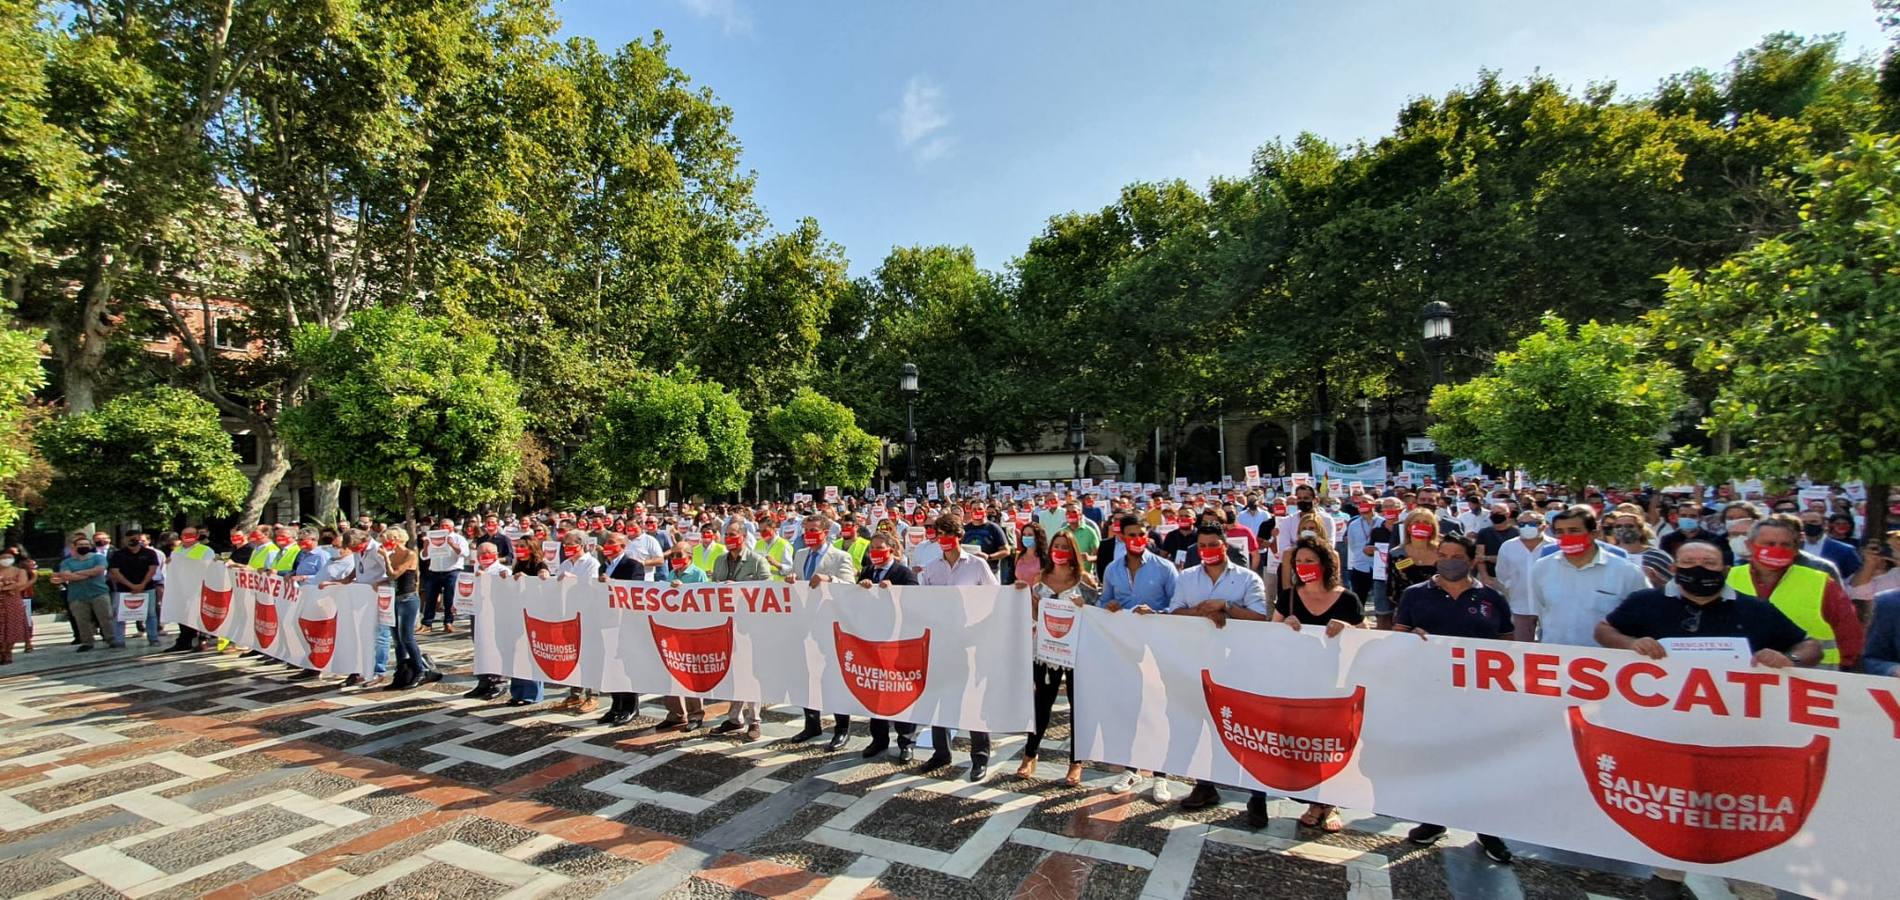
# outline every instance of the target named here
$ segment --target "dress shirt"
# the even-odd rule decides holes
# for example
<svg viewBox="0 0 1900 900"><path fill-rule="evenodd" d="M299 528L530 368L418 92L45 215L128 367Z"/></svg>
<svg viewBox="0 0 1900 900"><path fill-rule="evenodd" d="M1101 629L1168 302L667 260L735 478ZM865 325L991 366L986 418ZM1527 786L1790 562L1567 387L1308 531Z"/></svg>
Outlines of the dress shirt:
<svg viewBox="0 0 1900 900"><path fill-rule="evenodd" d="M954 564L942 557L928 564L919 575L918 580L920 585L949 586L974 586L999 584L996 576L986 560L981 559L966 553L960 553Z"/></svg>
<svg viewBox="0 0 1900 900"><path fill-rule="evenodd" d="M1522 613L1538 617L1541 643L1596 647L1594 629L1632 593L1650 588L1639 567L1626 558L1605 553L1599 548L1588 563L1578 566L1560 554L1539 559L1532 565L1528 576L1523 582L1526 595Z"/></svg>
<svg viewBox="0 0 1900 900"><path fill-rule="evenodd" d="M1376 560L1374 556L1367 555L1363 551L1370 542L1372 533L1382 522L1378 519L1368 519L1362 515L1352 519L1346 528L1346 552L1350 570L1368 573L1373 571Z"/></svg>
<svg viewBox="0 0 1900 900"><path fill-rule="evenodd" d="M1103 578L1102 605L1117 603L1125 609L1143 605L1157 612L1167 611L1171 606L1178 579L1177 571L1171 563L1149 551L1138 571L1131 577L1125 554L1109 567Z"/></svg>
<svg viewBox="0 0 1900 900"><path fill-rule="evenodd" d="M1514 596L1523 597L1517 590L1529 573L1531 565L1537 561L1536 551L1521 538L1515 538L1504 543L1500 548L1493 569L1500 591L1507 600ZM1519 602L1520 609L1525 603Z"/></svg>
<svg viewBox="0 0 1900 900"><path fill-rule="evenodd" d="M1271 615L1265 596L1264 584L1259 575L1247 569L1226 564L1218 580L1210 578L1204 566L1197 565L1182 571L1177 579L1169 611L1192 607L1209 600L1221 600L1231 607L1242 607L1264 615Z"/></svg>

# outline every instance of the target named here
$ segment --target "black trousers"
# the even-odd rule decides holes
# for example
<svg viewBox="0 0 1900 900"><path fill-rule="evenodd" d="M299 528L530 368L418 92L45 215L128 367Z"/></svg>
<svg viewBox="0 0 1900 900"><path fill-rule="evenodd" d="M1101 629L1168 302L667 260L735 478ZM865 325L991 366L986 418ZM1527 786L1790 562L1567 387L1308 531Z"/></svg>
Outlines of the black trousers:
<svg viewBox="0 0 1900 900"><path fill-rule="evenodd" d="M973 761L987 763L990 756L990 733L979 731L969 731L968 735L971 743L971 757ZM932 726L933 756L949 757L951 744L950 729L939 726Z"/></svg>
<svg viewBox="0 0 1900 900"><path fill-rule="evenodd" d="M636 714L639 703L639 694L630 692L611 692L609 695L611 699L610 712L617 714Z"/></svg>
<svg viewBox="0 0 1900 900"><path fill-rule="evenodd" d="M820 730L820 713L817 709L805 708L805 730ZM848 715L837 714L833 716L834 722L833 734L843 734L848 733L851 720Z"/></svg>
<svg viewBox="0 0 1900 900"><path fill-rule="evenodd" d="M178 637L174 644L175 648L196 648L197 642L201 636L200 632L191 626L180 624Z"/></svg>
<svg viewBox="0 0 1900 900"><path fill-rule="evenodd" d="M1022 754L1027 758L1037 758L1041 740L1051 721L1054 701L1065 683L1069 686L1070 700L1073 704L1074 679L1073 670L1058 667L1048 666L1038 662L1033 665L1034 681L1034 720L1035 730L1028 737Z"/></svg>
<svg viewBox="0 0 1900 900"><path fill-rule="evenodd" d="M873 718L869 727L873 744L887 744L894 724L898 745L901 749L913 746L917 726L913 723L905 722L892 723L889 719Z"/></svg>

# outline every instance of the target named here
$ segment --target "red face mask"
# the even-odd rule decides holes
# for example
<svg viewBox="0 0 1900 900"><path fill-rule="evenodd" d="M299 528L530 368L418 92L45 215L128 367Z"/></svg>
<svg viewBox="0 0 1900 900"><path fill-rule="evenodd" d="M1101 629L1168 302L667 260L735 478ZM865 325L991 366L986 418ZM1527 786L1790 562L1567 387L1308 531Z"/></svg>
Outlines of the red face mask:
<svg viewBox="0 0 1900 900"><path fill-rule="evenodd" d="M1050 500L1045 503L1045 508L1051 510L1058 508L1058 502L1054 500Z"/></svg>
<svg viewBox="0 0 1900 900"><path fill-rule="evenodd" d="M1433 536L1434 530L1432 525L1424 523L1418 523L1408 527L1408 533L1415 540L1423 541L1428 540Z"/></svg>
<svg viewBox="0 0 1900 900"><path fill-rule="evenodd" d="M873 564L880 567L887 565L891 558L891 551L881 547L870 550L868 555Z"/></svg>
<svg viewBox="0 0 1900 900"><path fill-rule="evenodd" d="M927 539L935 539L936 535L936 531L934 527L930 526L926 526L925 533Z"/></svg>
<svg viewBox="0 0 1900 900"><path fill-rule="evenodd" d="M1390 510L1383 513L1384 520L1388 523L1394 523L1400 518L1400 512L1396 510Z"/></svg>
<svg viewBox="0 0 1900 900"><path fill-rule="evenodd" d="M1372 512L1374 508L1371 504L1360 504L1358 507L1362 515Z"/></svg>
<svg viewBox="0 0 1900 900"><path fill-rule="evenodd" d="M1287 508L1285 504L1281 502L1277 502L1272 506L1272 511L1275 516L1284 516L1287 512Z"/></svg>
<svg viewBox="0 0 1900 900"><path fill-rule="evenodd" d="M972 521L977 524L985 523L987 514L983 510L972 511L971 517Z"/></svg>
<svg viewBox="0 0 1900 900"><path fill-rule="evenodd" d="M1590 534L1565 533L1557 536L1557 542L1560 550L1564 555L1574 556L1583 554L1594 544L1594 540Z"/></svg>
<svg viewBox="0 0 1900 900"><path fill-rule="evenodd" d="M481 554L478 558L479 563L484 567L492 565L496 563L498 559L498 554Z"/></svg>
<svg viewBox="0 0 1900 900"><path fill-rule="evenodd" d="M744 538L741 536L729 536L725 541L726 546L730 552L737 553L743 549L744 545Z"/></svg>
<svg viewBox="0 0 1900 900"><path fill-rule="evenodd" d="M855 539L856 535L856 530L855 526L843 526L840 530L840 536L842 540L849 541Z"/></svg>
<svg viewBox="0 0 1900 900"><path fill-rule="evenodd" d="M946 535L939 537L938 542L940 546L946 553L957 549L960 545L959 537Z"/></svg>
<svg viewBox="0 0 1900 900"><path fill-rule="evenodd" d="M234 546L246 543L246 536L240 533L231 535L231 542Z"/></svg>
<svg viewBox="0 0 1900 900"><path fill-rule="evenodd" d="M1125 537L1123 541L1126 547L1128 552L1138 554L1145 552L1149 543L1149 538L1145 535L1133 537Z"/></svg>
<svg viewBox="0 0 1900 900"><path fill-rule="evenodd" d="M1752 557L1756 561L1769 568L1778 570L1787 568L1794 563L1797 553L1793 547L1787 547L1755 545L1751 544Z"/></svg>
<svg viewBox="0 0 1900 900"><path fill-rule="evenodd" d="M1071 512L1066 515L1066 521L1071 525L1079 524L1080 517L1079 513Z"/></svg>
<svg viewBox="0 0 1900 900"><path fill-rule="evenodd" d="M1074 561L1075 555L1073 551L1058 548L1051 550L1050 554L1052 562L1057 565L1067 565Z"/></svg>
<svg viewBox="0 0 1900 900"><path fill-rule="evenodd" d="M1227 558L1225 552L1222 548L1204 547L1198 547L1197 551L1202 564L1208 566L1217 565Z"/></svg>
<svg viewBox="0 0 1900 900"><path fill-rule="evenodd" d="M821 546L824 540L824 532L816 530L809 530L804 533L804 542L806 547L815 549Z"/></svg>
<svg viewBox="0 0 1900 900"><path fill-rule="evenodd" d="M393 551L399 548L400 544L392 539L383 543L384 550Z"/></svg>
<svg viewBox="0 0 1900 900"><path fill-rule="evenodd" d="M563 555L570 559L576 558L580 556L583 549L581 545L575 544L563 544Z"/></svg>
<svg viewBox="0 0 1900 900"><path fill-rule="evenodd" d="M717 539L716 533L711 531L705 531L701 533L701 542L709 545L714 543Z"/></svg>
<svg viewBox="0 0 1900 900"><path fill-rule="evenodd" d="M193 546L198 543L198 538L194 536L181 535L180 540L181 545L188 547Z"/></svg>
<svg viewBox="0 0 1900 900"><path fill-rule="evenodd" d="M307 539L299 541L300 548L305 551L313 551L317 545L317 541L313 539Z"/></svg>
<svg viewBox="0 0 1900 900"><path fill-rule="evenodd" d="M1322 567L1318 564L1296 564L1295 569L1300 580L1305 583L1316 583L1322 578Z"/></svg>
<svg viewBox="0 0 1900 900"><path fill-rule="evenodd" d="M673 571L683 571L688 568L690 561L687 557L674 557L668 562Z"/></svg>

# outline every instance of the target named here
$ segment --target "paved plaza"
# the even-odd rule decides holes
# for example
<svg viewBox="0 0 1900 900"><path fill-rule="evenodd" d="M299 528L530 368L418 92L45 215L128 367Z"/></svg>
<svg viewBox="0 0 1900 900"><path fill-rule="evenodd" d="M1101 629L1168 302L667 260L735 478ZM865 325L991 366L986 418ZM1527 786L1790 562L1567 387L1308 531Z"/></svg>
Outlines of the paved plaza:
<svg viewBox="0 0 1900 900"><path fill-rule="evenodd" d="M918 777L892 759L867 764L862 724L843 752L782 742L799 728L798 710L768 712L762 741L652 731L662 710L651 697L632 724L612 729L545 704L521 708L467 700L469 643L458 635L428 637L424 648L455 675L409 692L342 691L335 681L294 680L282 664L228 654L161 655L143 649L74 654L62 625L40 627L41 648L0 673L0 897L314 897L1008 898L1161 900L1253 898L1638 898L1645 870L1521 844L1515 867L1492 866L1462 831L1426 851L1402 841L1408 823L1351 811L1339 836L1296 828L1303 804L1276 799L1271 826L1256 833L1244 825L1244 794L1229 791L1221 808L1189 814L1138 795L1111 795L1109 769L1092 767L1082 787L1065 786L1067 710L1061 712L1035 781L1014 778L1023 736L999 737L988 781L968 784L961 751L949 777ZM1700 898L1768 896L1697 876L1689 884Z"/></svg>

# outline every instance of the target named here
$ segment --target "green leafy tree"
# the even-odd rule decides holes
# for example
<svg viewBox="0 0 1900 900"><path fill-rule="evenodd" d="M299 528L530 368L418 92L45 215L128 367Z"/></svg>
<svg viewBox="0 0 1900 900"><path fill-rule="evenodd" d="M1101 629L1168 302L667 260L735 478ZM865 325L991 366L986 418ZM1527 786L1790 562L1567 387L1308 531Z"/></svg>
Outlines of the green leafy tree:
<svg viewBox="0 0 1900 900"><path fill-rule="evenodd" d="M27 403L45 380L39 357L40 337L32 332L0 328L0 433L17 435L27 428ZM20 508L13 500L13 481L32 465L31 448L22 441L9 440L0 443L0 483L7 483L9 490L0 494L0 530L9 525L19 516Z"/></svg>
<svg viewBox="0 0 1900 900"><path fill-rule="evenodd" d="M1862 480L1869 492L1868 534L1884 531L1888 491L1900 477L1900 265L1900 145L1893 136L1858 135L1850 146L1805 168L1798 192L1800 223L1793 231L1763 242L1700 274L1679 268L1667 274L1668 298L1648 319L1667 349L1688 351L1695 368L1718 385L1702 426L1714 439L1717 452L1704 456L1685 450L1677 457L1703 479L1759 476L1782 482L1803 474L1820 481Z"/></svg>
<svg viewBox="0 0 1900 900"><path fill-rule="evenodd" d="M284 414L281 425L293 449L311 462L321 477L343 479L356 484L373 504L401 511L413 530L418 506L468 508L509 497L521 458L522 415L514 379L494 364L495 339L485 334L455 331L441 317L425 317L403 306L358 311L341 331L313 325L299 332L294 349L298 365L311 373L307 399Z"/></svg>
<svg viewBox="0 0 1900 900"><path fill-rule="evenodd" d="M1459 385L1435 389L1429 407L1437 422L1428 431L1444 454L1527 470L1533 477L1566 484L1578 495L1586 484L1624 483L1637 479L1657 456L1659 438L1683 403L1680 372L1668 364L1643 359L1647 335L1637 326L1586 323L1575 329L1556 315L1545 315L1541 330L1526 336L1511 350L1500 353L1490 371Z"/></svg>
<svg viewBox="0 0 1900 900"><path fill-rule="evenodd" d="M738 489L753 466L749 415L733 393L716 383L701 381L688 369L664 375L641 373L609 398L583 451L594 470L607 479L609 496L635 493L673 483L689 494L727 493Z"/></svg>
<svg viewBox="0 0 1900 900"><path fill-rule="evenodd" d="M24 268L37 251L41 234L87 196L82 177L84 155L73 134L49 119L48 67L66 47L63 36L48 27L37 0L0 0L0 275Z"/></svg>
<svg viewBox="0 0 1900 900"><path fill-rule="evenodd" d="M859 490L869 485L877 464L879 444L875 438L857 426L855 416L850 408L808 388L801 388L783 405L773 409L766 415L765 430L772 455L783 461L793 475L806 485L835 485L847 490Z"/></svg>
<svg viewBox="0 0 1900 900"><path fill-rule="evenodd" d="M225 515L236 509L249 487L214 405L181 389L159 387L114 398L90 412L46 421L34 435L41 454L57 472L46 492L48 518L64 526L79 526L89 522L138 522L165 527L178 517Z"/></svg>

